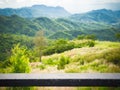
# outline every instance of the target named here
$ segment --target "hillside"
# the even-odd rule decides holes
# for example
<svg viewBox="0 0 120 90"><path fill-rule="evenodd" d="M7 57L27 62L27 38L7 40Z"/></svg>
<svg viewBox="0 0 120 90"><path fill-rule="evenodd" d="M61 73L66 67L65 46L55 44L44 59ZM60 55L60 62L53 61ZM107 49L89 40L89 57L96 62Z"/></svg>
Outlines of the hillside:
<svg viewBox="0 0 120 90"><path fill-rule="evenodd" d="M10 16L0 16L0 33L5 33L18 34L22 34L30 36L34 36L36 32L36 31L40 30L44 30L45 34L48 38L54 39L56 38L58 34L60 34L58 38L65 38L72 39L76 37L81 34L85 34L85 35L89 34L93 34L98 38L96 39L103 40L109 40L113 41L116 40L115 34L120 32L119 25L119 23L113 24L115 25L108 24L101 22L89 22L89 23L73 21L69 19L57 18L59 19L51 19L46 17L42 17L30 19L27 19L14 15ZM61 33L65 34L67 35L62 35ZM102 34L99 34L100 33Z"/></svg>
<svg viewBox="0 0 120 90"><path fill-rule="evenodd" d="M43 56L42 58L42 62L39 62L39 57L38 57L35 55L30 53L35 53L35 51L27 51L30 59L30 63L31 71L30 73L38 74L45 73L120 73L120 44L119 42L101 41L95 41L95 46L91 47L90 48L86 42L90 40L69 40L68 43L73 42L78 45L81 46L80 44L87 44L82 46L84 47L76 48L74 48L70 50L65 51L60 53L56 53L51 55ZM83 90L94 89L92 88L99 90L108 90L112 87L72 87L66 88L68 87L63 87L59 90L78 90L85 89ZM0 73L13 73L12 70L11 63L7 61L0 63ZM35 88L33 90L41 89L39 90L49 90L47 89L53 90L57 90L60 88L52 87L33 87ZM22 66L20 65L26 66L25 65L23 61L22 65L21 62L19 61L18 64L20 64L16 67ZM22 54L19 54L18 57L22 57L21 59L17 58L18 60L22 60L23 58L24 60L24 56L19 56ZM119 90L120 88L120 87L117 87L116 90ZM17 55L18 52L16 51L17 52L13 55ZM13 56L13 60L17 60L14 58ZM59 45L58 46L59 48ZM25 59L26 60L26 57ZM13 66L14 68L14 65Z"/></svg>
<svg viewBox="0 0 120 90"><path fill-rule="evenodd" d="M71 19L76 20L80 22L99 22L112 23L116 23L120 21L120 11L114 11L105 9L101 9L99 10L95 10L85 13L78 14L74 14L70 16Z"/></svg>
<svg viewBox="0 0 120 90"><path fill-rule="evenodd" d="M16 15L27 18L38 17L43 17L41 16L46 17L50 17L54 18L61 17L66 17L70 15L71 14L62 7L56 6L58 7L54 7L42 5L34 5L30 7L26 7L15 9L10 8L0 9L0 15L11 16L12 15Z"/></svg>
<svg viewBox="0 0 120 90"><path fill-rule="evenodd" d="M65 16L69 16L67 12L61 7L50 7L35 5L36 6L17 9L2 9L6 15L0 15L0 73L120 73L120 18L119 11L114 11L102 9L103 10L95 10L87 13L81 14L77 14L64 18L61 17ZM61 90L78 90L85 89L83 90L93 89L93 87L85 87L81 88L77 87L77 88L71 87L73 88L61 88ZM38 87L28 87L29 89L52 90L58 90L58 86L57 88L46 87L48 88ZM95 89L100 90L108 90L112 87L95 87ZM12 89L10 86L10 88L2 87L5 89ZM39 11L42 6L43 12ZM48 7L50 11L46 11ZM119 86L116 90L120 90ZM34 10L34 14L32 11L30 10ZM12 15L13 13L18 15ZM20 87L14 87L17 89ZM44 32L45 36L43 34ZM1 14L1 9L0 12Z"/></svg>
<svg viewBox="0 0 120 90"><path fill-rule="evenodd" d="M75 48L71 50L66 51L62 53L45 56L42 59L42 64L38 62L34 63L36 62L31 63L31 64L33 68L33 73L66 73L93 73L97 72L106 73L120 72L120 61L119 63L120 55L119 57L120 51L120 43L118 42L116 42L96 41L96 43L94 47L87 47L87 46L80 48ZM80 40L81 41L76 40L78 41L73 41L77 43L84 42Z"/></svg>
<svg viewBox="0 0 120 90"><path fill-rule="evenodd" d="M64 12L68 12L63 10L65 9L61 7L51 7L43 5L35 5L31 7L20 8L18 9L12 9L8 8L4 9L0 9L0 12L3 13L0 17L0 33L7 33L18 34L22 34L30 36L34 36L37 30L44 30L46 36L51 39L60 38L74 39L75 38L79 35L83 34L85 35L90 34L94 34L98 40L106 40L115 41L116 39L115 35L120 32L120 26L119 28L120 20L120 11L114 11L105 9L95 10L86 13L80 14L74 14L70 16L69 17L70 13L68 16L66 14L62 14L62 10ZM57 16L62 18L50 18L51 17L50 14L47 16L45 16L49 13L62 15L66 15L68 17L64 18L61 17L63 16ZM27 19L25 17L38 17L36 18L31 18ZM44 15L40 15L42 12L42 14L47 13ZM17 15L13 15L13 13L15 14ZM33 15L37 15L38 16L35 16ZM32 14L29 13L32 12ZM57 13L52 13L55 12ZM3 16L6 15L8 16ZM32 16L28 16L31 15L32 15ZM49 11L46 11L47 10ZM29 14L26 14L27 13ZM24 15L25 13L25 16ZM44 17L41 17L42 16ZM99 34L100 33L102 34Z"/></svg>
<svg viewBox="0 0 120 90"><path fill-rule="evenodd" d="M18 34L22 34L31 36L35 35L35 32L40 29L40 27L35 25L32 21L26 19L18 16L17 15L14 15L10 16L0 16L0 33L5 33Z"/></svg>
<svg viewBox="0 0 120 90"><path fill-rule="evenodd" d="M6 56L7 54L14 45L14 44L21 43L23 44L21 45L26 45L28 41L28 43L32 46L27 45L28 47L33 48L33 42L31 42L31 41L35 35L35 34L38 30L42 30L45 32L45 36L49 39L57 39L62 38L70 40L77 38L78 35L95 35L95 36L97 40L108 41L118 41L117 37L116 39L116 34L119 33L120 33L120 28L119 15L119 11L103 10L97 10L86 13L85 15L90 15L88 16L93 17L97 19L95 20L92 18L90 19L94 21L86 21L88 20L80 21L77 18L75 14L74 18L51 18L45 17L29 18L25 18L15 15L8 16L0 15L0 43L0 54L1 52L0 58L1 60L5 60L7 58ZM110 23L111 18L110 20L104 17L104 14L113 17L115 17L118 19L112 19L116 20L116 23ZM101 13L100 16L101 18L105 18L103 19L101 19L96 18L98 15L100 13ZM27 40L22 38L31 38ZM35 6L33 7L37 8L40 6ZM6 57L1 57L4 56ZM80 16L79 14L78 16ZM100 19L101 21L99 21ZM95 16L96 14L96 17Z"/></svg>
<svg viewBox="0 0 120 90"><path fill-rule="evenodd" d="M96 73L94 72L103 73L119 73L120 71L120 60L119 62L120 56L120 44L119 42L101 41L94 41L94 45L91 46L91 40L86 39L82 40L68 40L67 42L63 39L62 41L60 40L57 41L56 44L53 44L53 45L48 47L49 49L54 47L54 45L58 44L57 45L56 48L55 53L54 53L51 55L44 55L42 58L42 62L39 62L39 57L34 54L37 52L29 49L27 49L27 54L30 59L32 71L30 72L35 73L73 73ZM0 72L4 72L3 73L7 72L11 72L10 66L11 64L8 58L8 60L3 62L1 60L0 68L1 66ZM24 43L28 44L29 45L27 41L29 40L27 38ZM58 50L62 50L64 49L66 51L60 51ZM16 54L13 55L17 55L17 51L16 50ZM49 50L48 50L48 52L52 52ZM19 40L21 39L18 39L15 41ZM73 48L73 44L74 42L74 46ZM70 48L71 46L72 44L72 48ZM57 49L58 51L57 53L56 51ZM23 38L25 39L24 36ZM3 39L6 40L8 39ZM16 37L18 37L17 35ZM20 55L19 57L21 57Z"/></svg>

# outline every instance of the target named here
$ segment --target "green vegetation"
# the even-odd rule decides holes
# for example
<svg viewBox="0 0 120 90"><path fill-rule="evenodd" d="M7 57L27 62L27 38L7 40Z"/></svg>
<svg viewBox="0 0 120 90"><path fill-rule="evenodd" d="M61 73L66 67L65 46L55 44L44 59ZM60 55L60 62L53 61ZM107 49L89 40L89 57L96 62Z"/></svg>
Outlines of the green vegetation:
<svg viewBox="0 0 120 90"><path fill-rule="evenodd" d="M0 33L4 33L7 34L5 33L16 34L20 34L32 36L36 34L34 33L41 28L40 27L35 25L34 23L29 20L22 18L16 15L11 15L13 16L0 16Z"/></svg>
<svg viewBox="0 0 120 90"><path fill-rule="evenodd" d="M96 39L95 35L78 35L77 39L81 40L84 39L90 39L95 40Z"/></svg>
<svg viewBox="0 0 120 90"><path fill-rule="evenodd" d="M95 35L95 39L104 40L116 41L117 39L115 35L120 32L120 30L117 24L113 25L107 23L101 22L79 22L74 20L68 19L59 18L57 19L53 19L45 17L41 17L37 18L27 19L20 17L16 15L11 15L13 16L0 16L0 33L5 34L7 33L21 35L34 36L35 34L38 30L44 30L46 37L50 38L51 39L57 39L62 38L73 39L77 37L79 35L83 35L81 34L88 35Z"/></svg>
<svg viewBox="0 0 120 90"><path fill-rule="evenodd" d="M44 70L46 68L44 64L42 64L38 66L40 69L40 70Z"/></svg>
<svg viewBox="0 0 120 90"><path fill-rule="evenodd" d="M29 66L30 62L29 64L29 58L27 54L27 49L24 47L20 47L20 46L18 43L12 50L12 54L10 58L10 61L11 65L10 65L12 69L12 72L15 73L29 73L31 69L30 64Z"/></svg>
<svg viewBox="0 0 120 90"><path fill-rule="evenodd" d="M55 40L54 43L53 42L50 46L46 47L47 48L43 51L44 55L50 55L56 53L60 53L65 51L70 50L74 48L77 48L88 47L86 46L90 47L94 47L95 43L95 41L91 40L86 40L88 39L84 40L79 41L81 40L73 40L69 41L64 39L57 39L59 40Z"/></svg>
<svg viewBox="0 0 120 90"><path fill-rule="evenodd" d="M34 73L39 72L37 73L46 72L55 73L59 72L66 73L96 73L94 72L103 73L120 73L120 29L119 25L115 23L114 25L110 23L100 22L102 21L96 22L81 22L77 20L68 18L67 19L59 18L53 19L45 17L34 18L28 19L23 18L16 15L11 15L13 16L0 16L0 73ZM29 90L32 88L26 88L22 87L20 88L16 87L14 88L6 88L9 90L17 90L15 89L22 90ZM96 87L97 90L106 90L109 88L98 88ZM86 88L82 88L84 90L90 90L93 88L88 88L84 87ZM77 90L81 90L78 86Z"/></svg>
<svg viewBox="0 0 120 90"><path fill-rule="evenodd" d="M118 33L115 35L118 41L120 41L120 33Z"/></svg>
<svg viewBox="0 0 120 90"><path fill-rule="evenodd" d="M89 39L77 40L78 39L73 40L57 39L59 40L55 40L51 41L50 39L48 46L42 45L46 47L44 47L43 54L46 56L43 56L41 60L41 64L36 66L37 69L38 68L41 70L46 70L50 67L56 67L57 70L61 70L65 72L105 72L120 72L119 65L120 67L120 55L119 57L120 51L120 43L118 42L100 41L93 40ZM39 56L36 56L37 50L27 49L26 46L22 47L21 48L19 44L12 48L12 52L11 53L5 61L1 62L0 67L1 67L0 72L8 73L5 71L7 70L10 72L23 72L21 71L29 72L30 68L29 61L32 62L38 62L39 60ZM29 66L26 69L25 67ZM35 68L35 67L33 68L34 70ZM28 71L27 70L28 68Z"/></svg>
<svg viewBox="0 0 120 90"><path fill-rule="evenodd" d="M49 55L55 53L59 53L63 52L67 50L69 50L75 47L73 45L72 43L68 43L68 41L63 39L59 39L59 40L54 41L54 43L53 43L44 50L44 55Z"/></svg>
<svg viewBox="0 0 120 90"><path fill-rule="evenodd" d="M56 68L60 69L64 69L66 64L69 64L69 57L61 56L58 63L58 67Z"/></svg>
<svg viewBox="0 0 120 90"><path fill-rule="evenodd" d="M24 35L20 35L10 34L0 34L0 61L4 61L8 59L6 58L9 58L11 50L15 44L21 43L20 44L28 47L29 49L33 47L32 38Z"/></svg>
<svg viewBox="0 0 120 90"><path fill-rule="evenodd" d="M108 51L104 53L104 56L103 56L107 61L108 62L115 64L119 66L120 66L120 46L119 48L115 48ZM112 52L112 53L111 54L111 52Z"/></svg>
<svg viewBox="0 0 120 90"><path fill-rule="evenodd" d="M33 42L34 42L35 47L35 51L36 50L39 57L39 61L41 62L41 58L43 54L43 49L45 48L46 44L46 39L45 39L43 31L38 31L36 34L36 35Z"/></svg>
<svg viewBox="0 0 120 90"><path fill-rule="evenodd" d="M47 66L46 68L52 65L55 66L57 66L57 69L60 70L62 69L64 72L70 73L74 73L89 72L109 72L107 73L118 72L119 74L120 70L120 64L119 59L120 61L120 54L119 56L120 52L120 43L118 42L110 42L96 41L96 42L94 47L90 47L86 46L88 47L75 48L71 50L66 51L59 54L54 54L50 56L44 56L42 62L46 66ZM76 44L83 42L88 41L86 40L74 40L71 42L78 43ZM103 47L104 46L106 47Z"/></svg>
<svg viewBox="0 0 120 90"><path fill-rule="evenodd" d="M31 70L31 68L29 60L29 55L26 47L24 46L20 46L20 44L18 44L14 46L11 50L11 55L10 56L6 61L2 62L1 63L0 68L1 66L0 72L3 73L29 73Z"/></svg>
<svg viewBox="0 0 120 90"><path fill-rule="evenodd" d="M17 46L16 44L12 50L12 53L9 61L10 65L9 66L11 69L11 71L7 71L7 73L11 73L9 72L14 73L30 73L31 71L31 69L28 55L27 54L27 48L25 47L21 47L20 44L17 44ZM34 90L36 88L32 87L7 87L6 90L30 90L30 89Z"/></svg>

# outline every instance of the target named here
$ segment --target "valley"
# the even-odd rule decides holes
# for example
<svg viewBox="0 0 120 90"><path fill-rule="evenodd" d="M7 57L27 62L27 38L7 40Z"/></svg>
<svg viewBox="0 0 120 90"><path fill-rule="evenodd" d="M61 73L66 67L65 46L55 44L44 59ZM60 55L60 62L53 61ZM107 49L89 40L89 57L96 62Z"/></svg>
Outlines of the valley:
<svg viewBox="0 0 120 90"><path fill-rule="evenodd" d="M30 7L24 7L15 9L11 8L0 9L0 73L57 73L120 73L120 10L112 11L114 10L102 9L94 10L84 13L80 13L72 14L67 11L62 7L57 6L53 7L42 5L34 5ZM111 88L103 87L96 87L96 89L93 89L93 87L87 87L77 88L73 87L69 88L69 87L64 88L50 87L36 87L32 89L35 90L81 90L108 90ZM119 87L114 90L119 90ZM7 90L13 90L8 88ZM18 90L22 90L19 87ZM29 88L28 90L33 90Z"/></svg>

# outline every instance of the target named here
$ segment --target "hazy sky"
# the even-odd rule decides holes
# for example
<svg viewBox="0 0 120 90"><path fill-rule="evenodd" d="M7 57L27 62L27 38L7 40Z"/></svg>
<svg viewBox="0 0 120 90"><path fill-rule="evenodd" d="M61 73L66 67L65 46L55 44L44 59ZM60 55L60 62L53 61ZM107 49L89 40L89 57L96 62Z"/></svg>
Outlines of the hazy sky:
<svg viewBox="0 0 120 90"><path fill-rule="evenodd" d="M9 8L7 7L18 8L27 6L31 6L35 4L43 4L49 6L59 6L63 7L68 11L72 13L75 13L84 12L97 9L101 9L103 8L116 10L120 9L120 0L0 0L0 8Z"/></svg>

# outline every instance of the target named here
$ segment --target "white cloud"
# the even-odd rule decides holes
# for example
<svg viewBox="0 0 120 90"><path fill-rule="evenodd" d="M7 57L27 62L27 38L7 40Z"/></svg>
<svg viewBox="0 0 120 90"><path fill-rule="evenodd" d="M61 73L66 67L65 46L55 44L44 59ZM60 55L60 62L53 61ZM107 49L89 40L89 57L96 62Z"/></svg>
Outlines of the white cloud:
<svg viewBox="0 0 120 90"><path fill-rule="evenodd" d="M112 3L116 3L120 3L120 0L0 0L0 8L4 8L8 7L17 8L26 6L30 6L36 4L44 4L50 6L61 6L63 7L70 12L84 12L95 9L106 8L111 8L112 6L111 2ZM114 5L114 7L116 7L118 6L115 6L115 4ZM109 4L111 5L108 5Z"/></svg>
<svg viewBox="0 0 120 90"><path fill-rule="evenodd" d="M4 3L0 1L0 4L2 4Z"/></svg>
<svg viewBox="0 0 120 90"><path fill-rule="evenodd" d="M20 3L26 1L24 0L16 0L17 3Z"/></svg>

